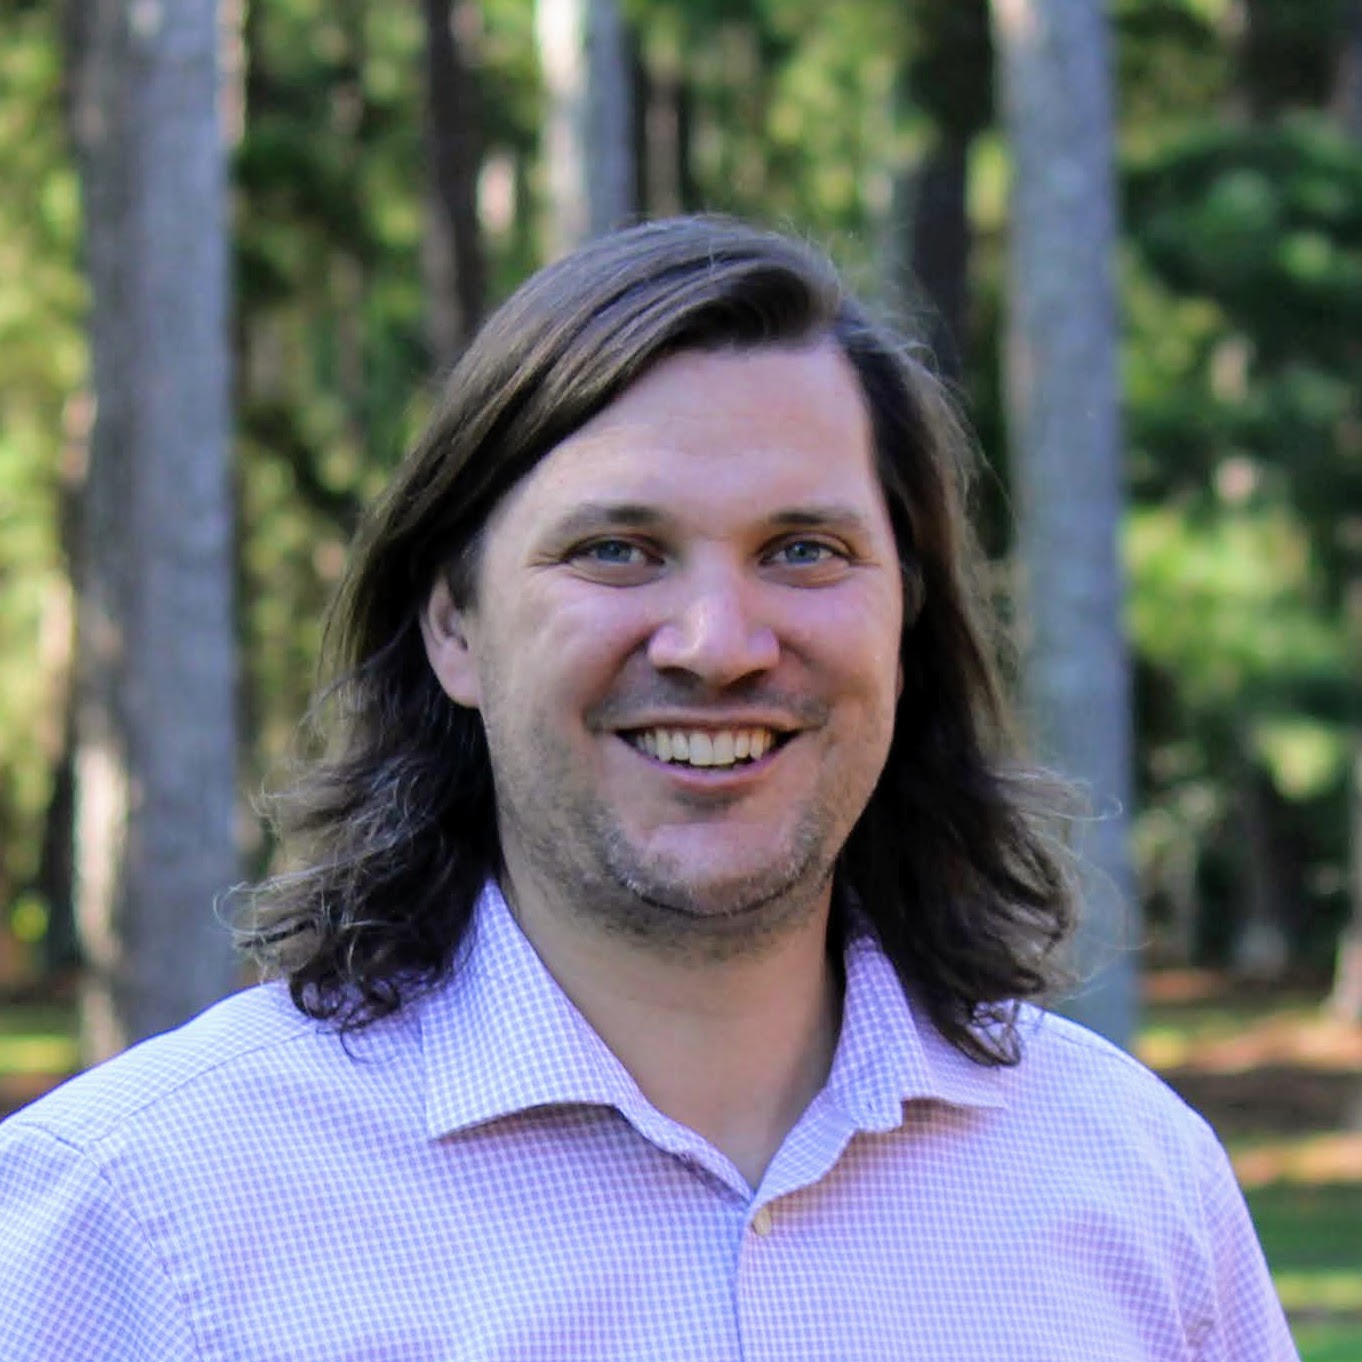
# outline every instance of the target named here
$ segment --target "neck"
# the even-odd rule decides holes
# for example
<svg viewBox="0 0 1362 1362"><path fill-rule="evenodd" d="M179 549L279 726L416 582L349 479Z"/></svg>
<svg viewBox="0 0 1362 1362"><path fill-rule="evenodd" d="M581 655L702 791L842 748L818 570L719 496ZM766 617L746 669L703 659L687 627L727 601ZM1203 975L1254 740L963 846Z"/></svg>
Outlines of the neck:
<svg viewBox="0 0 1362 1362"><path fill-rule="evenodd" d="M508 895L521 928L568 997L629 1071L648 1100L666 1115L697 1132L726 1155L754 1188L790 1130L828 1078L841 1014L840 975L827 953L828 903L758 950L718 960L671 958L643 949L633 940Z"/></svg>

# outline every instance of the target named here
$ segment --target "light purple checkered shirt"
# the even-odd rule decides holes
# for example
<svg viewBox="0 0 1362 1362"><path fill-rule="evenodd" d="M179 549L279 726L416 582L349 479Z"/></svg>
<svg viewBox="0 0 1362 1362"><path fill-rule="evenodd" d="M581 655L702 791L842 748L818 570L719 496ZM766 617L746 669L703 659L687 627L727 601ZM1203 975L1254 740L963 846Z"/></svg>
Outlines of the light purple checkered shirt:
<svg viewBox="0 0 1362 1362"><path fill-rule="evenodd" d="M654 1108L558 988L494 891L483 896L467 961L443 990L345 1047L294 1010L281 986L255 988L61 1088L0 1126L0 1360L15 1362L286 1359L290 1362L600 1359L661 1360L920 1359L935 1362L1264 1362L1296 1356L1225 1155L1205 1124L1135 1061L1071 1024L1029 1012L1026 1057L1017 1069L987 1070L960 1057L908 1004L888 962L868 940L849 947L843 1028L830 1080L780 1148L755 1196L725 1156Z"/></svg>

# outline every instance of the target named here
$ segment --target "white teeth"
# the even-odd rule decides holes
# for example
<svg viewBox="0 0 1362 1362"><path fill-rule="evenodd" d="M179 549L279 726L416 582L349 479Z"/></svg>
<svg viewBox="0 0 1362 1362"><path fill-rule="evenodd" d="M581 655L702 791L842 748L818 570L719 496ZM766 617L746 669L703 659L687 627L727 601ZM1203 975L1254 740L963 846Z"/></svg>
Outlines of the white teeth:
<svg viewBox="0 0 1362 1362"><path fill-rule="evenodd" d="M713 731L699 730L669 730L660 728L637 732L633 738L634 744L648 755L663 762L682 763L698 768L731 767L737 762L758 760L774 747L775 735L771 730L761 728Z"/></svg>

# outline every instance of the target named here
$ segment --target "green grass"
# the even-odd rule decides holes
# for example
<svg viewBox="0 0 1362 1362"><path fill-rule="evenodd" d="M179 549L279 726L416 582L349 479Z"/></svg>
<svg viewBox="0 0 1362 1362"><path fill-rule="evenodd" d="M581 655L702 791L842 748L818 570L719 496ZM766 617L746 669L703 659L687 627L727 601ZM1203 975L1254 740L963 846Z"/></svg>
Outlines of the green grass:
<svg viewBox="0 0 1362 1362"><path fill-rule="evenodd" d="M54 1005L26 1005L0 1009L0 1079L9 1076L24 1077L44 1074L63 1075L75 1069L78 1063L77 1026L73 1008Z"/></svg>
<svg viewBox="0 0 1362 1362"><path fill-rule="evenodd" d="M1293 1331L1304 1362L1358 1362L1362 1357L1362 1183L1317 1185L1272 1185L1252 1191L1247 1198L1282 1300L1293 1322Z"/></svg>
<svg viewBox="0 0 1362 1362"><path fill-rule="evenodd" d="M1358 1362L1362 1357L1362 1328L1324 1324L1303 1324L1294 1327L1294 1338L1303 1362Z"/></svg>

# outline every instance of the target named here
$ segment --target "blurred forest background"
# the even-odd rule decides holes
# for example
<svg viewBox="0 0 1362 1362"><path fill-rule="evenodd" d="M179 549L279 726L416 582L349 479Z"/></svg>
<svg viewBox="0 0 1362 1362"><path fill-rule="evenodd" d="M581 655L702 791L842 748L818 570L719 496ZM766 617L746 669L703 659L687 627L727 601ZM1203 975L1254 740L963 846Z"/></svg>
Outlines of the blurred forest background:
<svg viewBox="0 0 1362 1362"><path fill-rule="evenodd" d="M251 797L286 758L315 677L322 616L358 516L421 425L434 385L478 320L544 259L611 223L698 209L732 212L827 242L863 296L914 319L958 389L992 471L978 485L986 541L1006 597L1018 530L1004 370L1009 184L1019 151L996 94L995 48L1013 0L671 0L228 0L212 13L219 76L161 0L8 0L0 11L0 819L0 990L13 999L69 988L79 966L123 971L133 992L172 991L169 1001L114 1030L115 1043L168 1021L234 977L224 955L189 985L211 894L269 870L273 849ZM1360 0L1119 0L1106 7L1055 3L1086 12L1094 61L1111 72L1114 124L1091 126L1114 167L1118 233L1107 252L1119 299L1121 523L1133 703L1111 730L1134 729L1130 845L1147 962L1227 967L1260 979L1305 974L1344 1016L1362 1017L1362 12ZM218 192L229 207L230 305L215 296L212 244L141 314L130 295L195 232L213 233ZM196 407L156 422L171 373L196 359L161 319L203 307ZM127 186L171 162L207 168L138 219ZM158 33L179 75L198 68L206 119L193 123L183 89L157 109ZM177 769L163 793L117 757L151 719L159 731L146 770ZM105 95L129 74L150 93L120 128ZM90 909L120 876L161 909ZM125 836L109 808L147 804L163 831ZM134 395L132 410L94 409L100 377ZM135 467L123 446L146 436L162 453ZM145 679L111 695L108 678L135 661ZM1050 537L1060 574L1086 560ZM1053 101L1081 109L1081 93L1055 83ZM192 687L218 677L218 712ZM154 543L167 526L181 537L168 557Z"/></svg>
<svg viewBox="0 0 1362 1362"><path fill-rule="evenodd" d="M860 293L928 340L980 438L979 514L1000 603L1019 627L1016 680L1042 756L1087 783L1099 817L1076 829L1095 865L1083 1019L1136 1050L1211 1119L1231 1150L1306 1362L1356 1362L1362 1348L1362 0L187 0L2 0L0 41L0 1115L137 1037L172 1025L247 978L210 908L229 886L268 874L277 856L255 796L283 777L315 679L323 616L359 516L421 426L439 382L479 320L537 265L610 225L690 210L728 211L827 243Z"/></svg>

